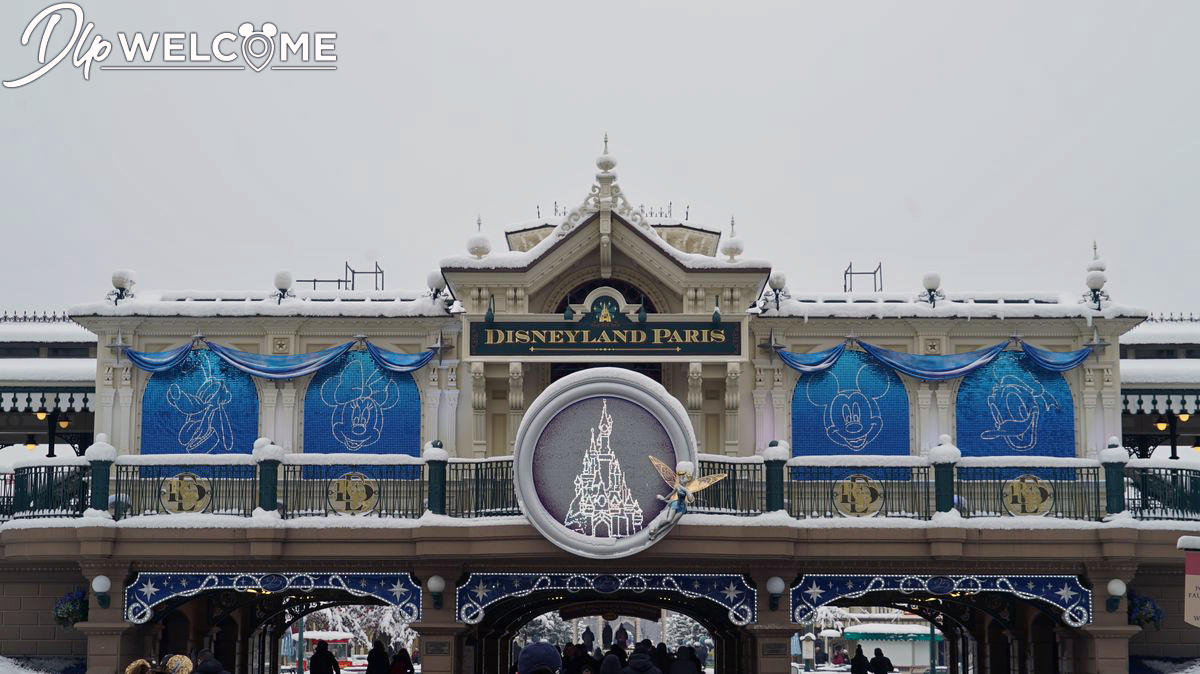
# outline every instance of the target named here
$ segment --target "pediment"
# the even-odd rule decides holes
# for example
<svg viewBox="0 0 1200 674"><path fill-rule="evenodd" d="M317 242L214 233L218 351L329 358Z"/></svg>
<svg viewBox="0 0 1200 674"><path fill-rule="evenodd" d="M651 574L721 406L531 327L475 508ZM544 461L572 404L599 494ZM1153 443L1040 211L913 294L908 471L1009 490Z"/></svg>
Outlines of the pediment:
<svg viewBox="0 0 1200 674"><path fill-rule="evenodd" d="M566 218L528 250L496 253L480 259L450 258L442 261L442 271L456 296L462 298L462 291L471 288L491 288L518 289L526 300L524 309L513 292L511 309L528 313L546 313L571 289L594 279L617 278L640 287L661 306L660 311L685 312L692 310L684 297L690 288L710 288L715 293L732 286L743 289L737 296L756 295L770 271L769 264L761 260L738 259L733 261L679 250L642 217L624 217L615 212L598 211L581 218L576 225Z"/></svg>

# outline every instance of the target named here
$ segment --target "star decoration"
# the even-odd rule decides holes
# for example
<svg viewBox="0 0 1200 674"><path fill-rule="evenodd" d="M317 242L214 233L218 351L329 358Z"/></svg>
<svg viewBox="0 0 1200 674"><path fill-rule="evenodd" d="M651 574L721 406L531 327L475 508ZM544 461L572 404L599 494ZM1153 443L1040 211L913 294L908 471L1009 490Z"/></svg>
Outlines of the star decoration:
<svg viewBox="0 0 1200 674"><path fill-rule="evenodd" d="M698 580L694 580L693 583L693 588L695 589L699 589L700 587L700 581Z"/></svg>
<svg viewBox="0 0 1200 674"><path fill-rule="evenodd" d="M184 587L187 587L189 583L189 580L185 577L180 579L180 585Z"/></svg>
<svg viewBox="0 0 1200 674"><path fill-rule="evenodd" d="M810 597L810 601L814 603L820 600L820 598L825 592L824 590L820 589L815 580L809 589L803 592Z"/></svg>
<svg viewBox="0 0 1200 674"><path fill-rule="evenodd" d="M399 579L397 579L390 589L390 593L394 595L398 600L409 593L409 590L403 585Z"/></svg>
<svg viewBox="0 0 1200 674"><path fill-rule="evenodd" d="M742 592L735 587L734 583L730 581L729 585L721 591L728 601L733 602L737 600L737 598Z"/></svg>
<svg viewBox="0 0 1200 674"><path fill-rule="evenodd" d="M144 595L146 599L150 599L157 591L158 593L158 588L154 586L153 582L151 580L147 580L146 582L139 591Z"/></svg>
<svg viewBox="0 0 1200 674"><path fill-rule="evenodd" d="M364 578L359 580L360 587L364 587L363 588L367 587L367 580Z"/></svg>
<svg viewBox="0 0 1200 674"><path fill-rule="evenodd" d="M1062 589L1054 593L1065 603L1071 602L1077 593L1071 590L1068 585L1064 583Z"/></svg>
<svg viewBox="0 0 1200 674"><path fill-rule="evenodd" d="M1027 587L1029 590L1033 590L1035 586L1034 582L1031 580L1027 582Z"/></svg>
<svg viewBox="0 0 1200 674"><path fill-rule="evenodd" d="M855 586L855 581L851 580L846 583L847 590L848 589L853 589Z"/></svg>
<svg viewBox="0 0 1200 674"><path fill-rule="evenodd" d="M478 600L482 601L487 595L489 591L481 580L479 583L472 591L476 596Z"/></svg>

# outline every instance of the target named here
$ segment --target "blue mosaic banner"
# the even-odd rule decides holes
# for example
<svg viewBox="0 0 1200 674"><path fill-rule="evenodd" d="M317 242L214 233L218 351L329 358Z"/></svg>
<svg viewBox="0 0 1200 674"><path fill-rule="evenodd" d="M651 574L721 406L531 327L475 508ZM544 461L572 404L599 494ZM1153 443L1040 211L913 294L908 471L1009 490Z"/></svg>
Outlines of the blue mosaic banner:
<svg viewBox="0 0 1200 674"><path fill-rule="evenodd" d="M259 405L257 389L251 377L237 370L209 350L192 350L177 367L152 375L147 383L142 399L141 454L210 454L233 453L249 454L258 435L258 419Z"/></svg>
<svg viewBox="0 0 1200 674"><path fill-rule="evenodd" d="M812 620L817 608L845 599L855 599L874 592L897 592L907 595L931 596L972 595L984 592L993 592L1013 595L1023 599L1044 602L1060 610L1063 622L1072 627L1080 627L1092 622L1092 592L1075 575L1002 575L936 576L849 574L806 574L792 586L790 595L792 622L804 624Z"/></svg>
<svg viewBox="0 0 1200 674"><path fill-rule="evenodd" d="M1033 456L1075 457L1075 439L1073 398L1067 382L1061 374L1038 367L1023 353L1003 352L991 363L965 377L959 388L956 401L957 445L964 456Z"/></svg>
<svg viewBox="0 0 1200 674"><path fill-rule="evenodd" d="M757 617L757 592L741 574L624 574L530 573L472 573L456 588L456 615L461 622L476 624L482 621L488 607L504 599L527 596L536 592L555 591L570 593L592 592L606 595L627 594L665 593L713 602L725 608L731 621L738 626L755 622Z"/></svg>
<svg viewBox="0 0 1200 674"><path fill-rule="evenodd" d="M285 593L307 594L315 590L342 590L357 597L373 597L388 605L400 608L406 621L419 621L421 616L421 591L419 583L408 573L278 573L140 572L124 590L124 618L133 624L144 624L152 618L155 608L175 599L189 597L213 590L229 590L262 594Z"/></svg>
<svg viewBox="0 0 1200 674"><path fill-rule="evenodd" d="M305 397L304 418L304 451L308 453L344 453L353 452L419 455L421 418L420 395L412 374L392 372L382 369L367 351L350 351L336 363L318 372L309 384Z"/></svg>
<svg viewBox="0 0 1200 674"><path fill-rule="evenodd" d="M804 375L797 382L792 401L792 447L794 455L908 455L910 451L908 396L900 378L890 369L880 364L862 352L846 350L834 364L823 371Z"/></svg>

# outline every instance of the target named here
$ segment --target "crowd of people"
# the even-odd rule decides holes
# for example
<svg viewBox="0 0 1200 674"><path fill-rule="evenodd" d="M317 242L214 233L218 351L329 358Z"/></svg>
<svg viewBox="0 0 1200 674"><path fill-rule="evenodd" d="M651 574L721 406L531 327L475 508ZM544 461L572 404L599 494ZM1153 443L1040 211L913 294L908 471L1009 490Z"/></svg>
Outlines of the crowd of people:
<svg viewBox="0 0 1200 674"><path fill-rule="evenodd" d="M368 654L366 670L365 674L414 674L415 670L413 661L407 649L402 647L390 656L380 640L376 640ZM309 674L340 674L340 667L336 658L329 649L326 641L320 639L317 643L313 653L309 660Z"/></svg>
<svg viewBox="0 0 1200 674"><path fill-rule="evenodd" d="M659 642L656 647L648 638L635 644L630 652L619 643L614 642L606 652L596 648L589 651L587 642L576 644L568 644L561 649L547 642L539 642L528 644L520 650L510 674L703 674L705 661L708 655L706 646L679 646L674 653L670 653L664 642Z"/></svg>

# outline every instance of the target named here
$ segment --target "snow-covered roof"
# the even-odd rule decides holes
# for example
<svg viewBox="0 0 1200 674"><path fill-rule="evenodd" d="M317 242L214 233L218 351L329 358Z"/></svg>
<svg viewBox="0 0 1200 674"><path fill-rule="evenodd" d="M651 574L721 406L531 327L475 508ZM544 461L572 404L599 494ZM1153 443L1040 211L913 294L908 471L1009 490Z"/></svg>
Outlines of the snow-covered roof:
<svg viewBox="0 0 1200 674"><path fill-rule="evenodd" d="M342 631L314 630L304 630L304 635L306 640L314 640L337 641L354 639L355 635L351 633ZM299 639L299 635L298 631L293 631L291 634L293 640Z"/></svg>
<svg viewBox="0 0 1200 674"><path fill-rule="evenodd" d="M1120 365L1122 387L1130 387L1165 384L1193 384L1196 388L1200 388L1200 359L1121 359Z"/></svg>
<svg viewBox="0 0 1200 674"><path fill-rule="evenodd" d="M1169 321L1151 320L1142 323L1132 330L1121 336L1120 343L1124 345L1163 344L1195 344L1200 345L1200 320L1194 321Z"/></svg>
<svg viewBox="0 0 1200 674"><path fill-rule="evenodd" d="M96 377L96 359L92 358L0 358L0 382L40 383L45 382L94 382Z"/></svg>
<svg viewBox="0 0 1200 674"><path fill-rule="evenodd" d="M887 634L892 635L899 634L928 635L931 627L927 624L883 623L863 623L845 627L844 633L845 637L849 639L851 634Z"/></svg>
<svg viewBox="0 0 1200 674"><path fill-rule="evenodd" d="M442 259L439 264L442 269L465 270L514 270L528 268L552 249L556 244L593 217L595 213L589 213L578 223L568 222L569 216L546 219L544 224L553 224L555 230L527 251L507 251L493 252L482 258L476 258L469 255L450 256ZM630 224L614 212L612 217L625 223L634 230L643 234L644 238L685 268L701 271L740 270L763 270L772 268L768 260L742 257L730 262L726 256L714 257L681 251L672 246L654 229L650 217L637 225ZM540 220L533 224L525 223L527 229L544 221Z"/></svg>
<svg viewBox="0 0 1200 674"><path fill-rule="evenodd" d="M446 316L446 305L442 299L434 300L428 291L314 291L295 290L295 295L278 303L272 291L139 291L133 298L124 300L115 306L110 300L72 306L67 312L73 317L94 316L185 316L189 317L248 316L301 316L310 317L333 316L367 317Z"/></svg>
<svg viewBox="0 0 1200 674"><path fill-rule="evenodd" d="M77 324L67 321L56 322L24 321L11 322L5 321L0 321L0 342L12 343L17 342L44 343L96 343L96 335Z"/></svg>
<svg viewBox="0 0 1200 674"><path fill-rule="evenodd" d="M750 310L764 317L911 318L1084 318L1093 317L1110 318L1125 317L1140 318L1148 315L1144 309L1108 302L1100 312L1082 302L1078 294L1047 292L949 292L933 306L919 298L916 291L907 293L889 292L855 293L793 293L788 297L780 299L780 308L776 311L773 299L769 299L762 309Z"/></svg>

